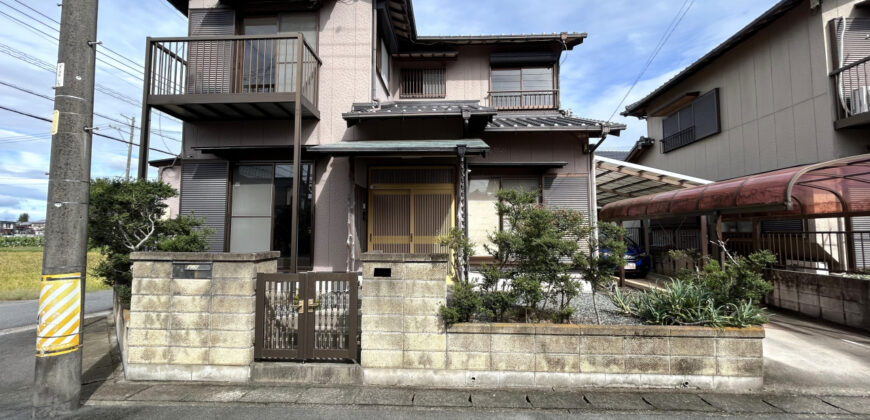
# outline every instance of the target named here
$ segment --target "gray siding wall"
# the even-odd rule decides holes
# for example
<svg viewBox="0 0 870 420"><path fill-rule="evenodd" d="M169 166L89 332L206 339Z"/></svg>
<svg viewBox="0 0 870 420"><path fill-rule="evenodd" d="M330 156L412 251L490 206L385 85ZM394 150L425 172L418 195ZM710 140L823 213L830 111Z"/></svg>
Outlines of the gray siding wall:
<svg viewBox="0 0 870 420"><path fill-rule="evenodd" d="M209 251L216 252L224 252L227 196L227 187L228 167L226 162L184 162L182 170L181 214L194 216L205 219L204 225L214 231L208 238L210 247Z"/></svg>
<svg viewBox="0 0 870 420"><path fill-rule="evenodd" d="M705 92L719 87L721 133L668 153L662 153L660 142L645 153L638 163L706 179L719 180L801 164L818 162L866 152L868 143L868 129L834 131L833 99L830 87L825 22L834 17L829 13L811 12L807 0L788 13L697 73L668 91L650 105L648 109L656 109L691 91ZM648 121L648 136L662 140L662 117L651 117Z"/></svg>

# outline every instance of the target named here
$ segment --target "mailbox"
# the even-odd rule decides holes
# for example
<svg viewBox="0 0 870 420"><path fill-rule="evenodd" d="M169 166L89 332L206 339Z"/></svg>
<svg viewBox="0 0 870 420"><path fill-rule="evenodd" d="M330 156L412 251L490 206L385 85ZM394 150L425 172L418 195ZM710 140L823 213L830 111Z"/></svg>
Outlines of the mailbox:
<svg viewBox="0 0 870 420"><path fill-rule="evenodd" d="M211 279L212 275L212 263L186 262L175 262L173 265L173 272L172 274L173 278L182 279Z"/></svg>

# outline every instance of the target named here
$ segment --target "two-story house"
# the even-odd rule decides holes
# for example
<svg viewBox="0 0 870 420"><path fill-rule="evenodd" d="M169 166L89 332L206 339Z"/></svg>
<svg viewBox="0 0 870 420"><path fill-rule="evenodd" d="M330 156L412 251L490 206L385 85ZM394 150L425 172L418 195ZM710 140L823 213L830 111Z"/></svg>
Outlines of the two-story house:
<svg viewBox="0 0 870 420"><path fill-rule="evenodd" d="M139 177L145 176L150 112L155 109L184 120L183 146L179 159L161 161L162 171L179 179L179 213L199 215L214 232L209 239L213 251L245 252L279 250L281 270L356 271L362 251L426 253L443 252L436 239L453 226L463 227L477 244L485 243L486 233L501 227L493 206L497 189L522 188L540 191L542 204L574 208L595 217L594 174L590 175L589 138L618 133L625 126L580 118L560 109L560 56L583 42L586 33L514 35L418 36L411 0L306 1L169 0L190 19L187 37L148 39Z"/></svg>

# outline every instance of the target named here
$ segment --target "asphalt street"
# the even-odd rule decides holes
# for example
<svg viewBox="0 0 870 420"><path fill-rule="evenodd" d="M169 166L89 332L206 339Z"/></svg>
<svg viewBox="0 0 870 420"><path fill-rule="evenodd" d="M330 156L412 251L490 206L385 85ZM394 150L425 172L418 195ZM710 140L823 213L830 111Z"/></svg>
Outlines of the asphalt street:
<svg viewBox="0 0 870 420"><path fill-rule="evenodd" d="M36 324L38 303L38 300L25 300L21 301L0 301L0 331L7 329L34 325ZM85 294L85 314L105 311L112 308L112 293L110 289L105 291L90 292Z"/></svg>

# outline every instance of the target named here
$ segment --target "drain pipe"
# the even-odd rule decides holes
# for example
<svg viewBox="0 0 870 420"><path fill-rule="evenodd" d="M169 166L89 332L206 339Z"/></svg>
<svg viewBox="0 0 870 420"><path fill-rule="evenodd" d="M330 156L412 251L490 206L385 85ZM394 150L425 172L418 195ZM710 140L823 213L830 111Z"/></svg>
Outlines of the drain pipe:
<svg viewBox="0 0 870 420"><path fill-rule="evenodd" d="M372 17L372 46L371 77L371 98L374 103L377 99L376 82L377 56L377 47L378 49L377 34L378 29L377 20L377 1L373 1Z"/></svg>

